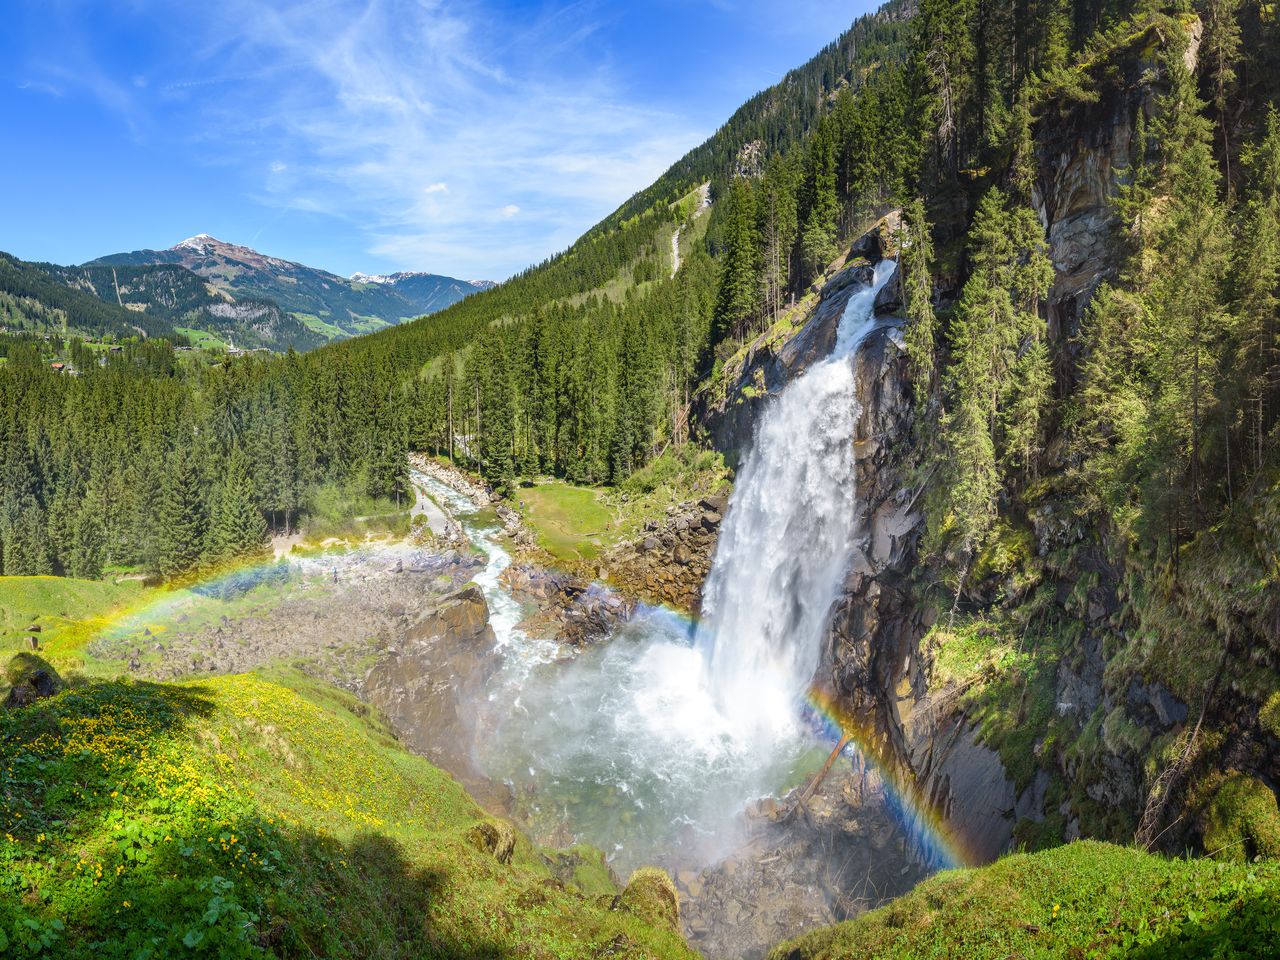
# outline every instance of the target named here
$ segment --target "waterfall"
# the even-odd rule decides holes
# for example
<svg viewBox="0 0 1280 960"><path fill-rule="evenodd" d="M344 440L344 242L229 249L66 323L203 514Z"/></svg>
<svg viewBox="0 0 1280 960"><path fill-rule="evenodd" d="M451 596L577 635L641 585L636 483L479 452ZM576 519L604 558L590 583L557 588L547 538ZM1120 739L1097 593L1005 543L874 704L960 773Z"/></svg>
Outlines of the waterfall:
<svg viewBox="0 0 1280 960"><path fill-rule="evenodd" d="M874 328L874 298L896 269L893 260L879 263L870 287L853 294L840 320L834 352L794 381L766 409L732 496L704 594L703 620L695 641L709 664L705 678L720 710L740 736L760 746L789 734L796 721L796 702L803 696L817 667L823 633L850 561L856 508L856 482L852 435L859 412L853 358L866 335Z"/></svg>
<svg viewBox="0 0 1280 960"><path fill-rule="evenodd" d="M738 841L739 814L750 801L792 785L815 747L798 705L816 669L829 614L848 568L857 511L852 435L858 412L853 356L874 325L873 300L895 267L887 261L876 269L872 285L853 294L840 320L833 352L794 381L766 408L728 509L704 599L704 620L696 629L672 610L643 606L604 643L586 648L564 662L535 645L518 627L495 577L478 577L495 608L493 623L506 664L488 706L498 712L487 725L493 732L476 747L478 767L522 796L533 831L570 825L575 838L606 848L616 868L624 872L646 863L705 865L728 853ZM494 568L507 559L489 540L496 533L463 510L457 513L469 535L483 546ZM830 745L822 744L813 759L820 762Z"/></svg>

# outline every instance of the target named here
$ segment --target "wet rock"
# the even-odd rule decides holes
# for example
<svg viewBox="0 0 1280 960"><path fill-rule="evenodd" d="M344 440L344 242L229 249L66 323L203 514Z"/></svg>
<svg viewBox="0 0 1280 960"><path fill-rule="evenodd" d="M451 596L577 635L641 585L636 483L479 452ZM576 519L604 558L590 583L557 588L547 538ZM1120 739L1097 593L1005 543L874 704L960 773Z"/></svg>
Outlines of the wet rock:
<svg viewBox="0 0 1280 960"><path fill-rule="evenodd" d="M22 652L12 657L5 668L5 679L10 688L4 704L6 709L15 709L28 706L42 699L54 696L65 688L65 683L55 669L44 659L32 653Z"/></svg>
<svg viewBox="0 0 1280 960"><path fill-rule="evenodd" d="M901 285L901 272L896 266L891 277L878 292L874 301L873 309L876 316L884 316L898 313L903 307L903 297Z"/></svg>
<svg viewBox="0 0 1280 960"><path fill-rule="evenodd" d="M473 584L444 599L438 606L425 610L403 632L398 647L386 651L358 685L363 698L383 712L409 748L429 758L465 779L474 769L469 747L473 720L469 704L482 701L485 684L499 662L493 648L496 640L489 622L487 605L479 588Z"/></svg>

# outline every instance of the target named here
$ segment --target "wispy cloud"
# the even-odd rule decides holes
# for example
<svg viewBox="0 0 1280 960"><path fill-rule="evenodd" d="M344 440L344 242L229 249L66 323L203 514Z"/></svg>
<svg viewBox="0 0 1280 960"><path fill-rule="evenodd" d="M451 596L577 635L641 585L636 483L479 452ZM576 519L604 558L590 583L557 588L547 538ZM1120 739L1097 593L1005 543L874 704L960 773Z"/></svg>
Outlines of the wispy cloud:
<svg viewBox="0 0 1280 960"><path fill-rule="evenodd" d="M570 3L519 30L509 20L499 33L483 8L434 0L332 0L300 4L233 0L207 12L198 32L209 39L182 75L171 76L164 89L188 98L200 125L191 134L203 139L210 153L289 155L289 188L263 183L260 199L272 205L341 217L366 236L369 252L402 268L444 270L468 276L504 276L559 249L670 163L698 135L674 119L627 100L608 73L594 66L565 72L566 52L593 36L595 3ZM272 160L268 169L279 174L285 161Z"/></svg>

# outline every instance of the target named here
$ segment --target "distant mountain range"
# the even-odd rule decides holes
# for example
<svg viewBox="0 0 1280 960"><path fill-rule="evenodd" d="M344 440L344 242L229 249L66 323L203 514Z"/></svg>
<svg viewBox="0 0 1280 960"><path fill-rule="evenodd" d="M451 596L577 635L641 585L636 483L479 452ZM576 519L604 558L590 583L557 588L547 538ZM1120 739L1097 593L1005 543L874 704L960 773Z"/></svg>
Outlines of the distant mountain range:
<svg viewBox="0 0 1280 960"><path fill-rule="evenodd" d="M184 335L198 343L302 350L379 329L446 308L469 295L496 286L490 281L470 281L426 273L397 273L389 276L357 274L350 279L200 234L165 250L143 250L106 256L77 267L27 262L0 254L0 326L44 332L161 336Z"/></svg>

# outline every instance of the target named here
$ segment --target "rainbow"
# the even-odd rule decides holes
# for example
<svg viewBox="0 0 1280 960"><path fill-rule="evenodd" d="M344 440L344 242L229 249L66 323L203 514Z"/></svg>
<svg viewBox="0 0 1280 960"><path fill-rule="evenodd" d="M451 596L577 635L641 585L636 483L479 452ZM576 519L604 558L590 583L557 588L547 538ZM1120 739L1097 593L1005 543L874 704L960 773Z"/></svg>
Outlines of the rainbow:
<svg viewBox="0 0 1280 960"><path fill-rule="evenodd" d="M184 580L145 592L138 602L115 609L95 624L94 639L118 639L148 632L153 636L162 634L184 615L196 612L205 600L234 598L262 585L326 577L336 568L341 580L349 574L348 564L372 553L388 554L387 542L355 545L340 543L309 549L295 549L283 557L249 557L203 571ZM900 768L871 724L848 713L830 693L814 685L805 697L807 711L826 738L836 741L847 737L854 768L873 775L882 787L887 809L898 823L921 861L934 869L947 869L975 864L983 859L967 851L963 838L953 830L936 806L920 791L912 775ZM692 640L698 622L689 615L666 607L649 607L667 616Z"/></svg>
<svg viewBox="0 0 1280 960"><path fill-rule="evenodd" d="M139 634L146 630L155 635L165 632L184 614L196 610L205 600L234 598L260 586L328 576L332 569L358 555L387 552L388 546L383 541L355 546L345 543L306 549L295 548L285 556L275 557L259 555L240 558L212 568L207 568L161 586L146 590L136 602L123 605L109 612L95 624L93 639L116 639Z"/></svg>
<svg viewBox="0 0 1280 960"><path fill-rule="evenodd" d="M870 723L853 716L828 692L816 686L807 693L806 703L831 740L847 739L853 751L852 761L855 768L874 774L883 785L886 805L903 830L922 862L935 869L950 869L979 863L981 859L967 851L963 838L955 832L936 806L918 788L913 775L902 770Z"/></svg>

